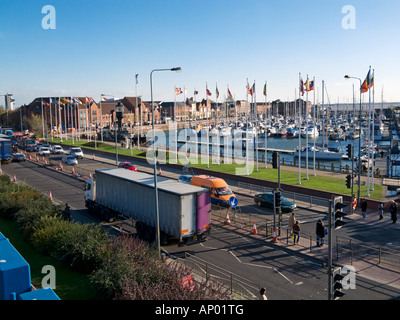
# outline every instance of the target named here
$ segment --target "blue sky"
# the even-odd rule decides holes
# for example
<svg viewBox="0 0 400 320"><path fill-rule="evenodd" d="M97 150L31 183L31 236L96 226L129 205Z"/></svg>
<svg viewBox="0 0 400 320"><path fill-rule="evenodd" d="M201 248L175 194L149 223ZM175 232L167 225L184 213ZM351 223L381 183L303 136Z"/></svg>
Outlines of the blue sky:
<svg viewBox="0 0 400 320"><path fill-rule="evenodd" d="M146 100L150 99L150 71L156 68L183 67L181 73L165 72L154 74L154 100L174 100L174 86L186 88L190 97L195 89L199 91L198 100L204 98L206 82L215 100L215 88L217 84L220 94L219 102L226 94L227 84L236 99L246 99L246 79L256 83L257 101L264 101L262 90L264 83L268 81L268 100L293 100L297 89L299 73L304 77L316 78L317 93L321 94L321 82L325 81L331 103L352 101L352 83L358 91L358 81L344 80L346 74L365 79L370 65L375 69L376 101L380 101L383 87L384 101L400 101L400 91L397 86L400 69L400 0L373 0L311 0L307 1L287 0L274 1L270 0L114 0L2 0L0 6L0 94L13 93L17 106L31 102L36 96L91 96L97 101L102 93L119 97L135 95L134 74L139 74L138 94ZM50 4L56 9L56 30L42 29L42 7ZM342 20L348 15L341 13L345 4L355 7L356 29L350 30L342 28Z"/></svg>

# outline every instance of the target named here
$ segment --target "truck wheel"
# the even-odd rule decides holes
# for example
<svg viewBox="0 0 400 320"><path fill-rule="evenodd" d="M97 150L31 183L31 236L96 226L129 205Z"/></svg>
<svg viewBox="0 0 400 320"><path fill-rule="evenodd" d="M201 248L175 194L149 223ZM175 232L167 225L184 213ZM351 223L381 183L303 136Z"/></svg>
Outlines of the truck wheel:
<svg viewBox="0 0 400 320"><path fill-rule="evenodd" d="M167 245L168 243L168 235L164 232L161 231L160 234L160 241L161 245Z"/></svg>

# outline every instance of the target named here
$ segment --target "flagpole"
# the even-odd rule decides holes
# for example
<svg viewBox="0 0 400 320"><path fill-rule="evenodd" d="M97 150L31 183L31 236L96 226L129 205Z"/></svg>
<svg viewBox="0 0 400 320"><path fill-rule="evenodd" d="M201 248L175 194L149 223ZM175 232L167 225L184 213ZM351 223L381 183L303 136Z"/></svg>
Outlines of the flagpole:
<svg viewBox="0 0 400 320"><path fill-rule="evenodd" d="M256 81L254 79L253 91L254 99L253 110L254 108L255 120L256 130L255 137L255 141L256 147L255 145L256 155L256 172L260 171L258 169L258 127L257 110L256 94L255 85Z"/></svg>
<svg viewBox="0 0 400 320"><path fill-rule="evenodd" d="M309 78L307 73L307 82L306 89L307 93L306 98L306 108L305 112L306 126L306 180L309 180L308 171L308 153L309 155L308 148L308 105L309 87Z"/></svg>
<svg viewBox="0 0 400 320"><path fill-rule="evenodd" d="M373 99L372 118L372 132L371 130L372 138L372 154L371 159L372 157L372 162L371 179L372 177L371 184L371 191L374 191L374 168L375 170L374 161L375 163L374 158L374 148L375 142L374 144L375 138L374 140L375 127L374 123L375 119L375 89L374 83L371 83L372 88L373 92ZM374 74L375 70L373 69L372 79L374 82Z"/></svg>
<svg viewBox="0 0 400 320"><path fill-rule="evenodd" d="M248 116L249 118L248 111L248 102L249 86L248 79L246 79L247 81L247 85L246 102L246 174L248 177L249 173L249 169L248 148L249 145L248 140Z"/></svg>
<svg viewBox="0 0 400 320"><path fill-rule="evenodd" d="M265 112L264 127L264 166L265 170L267 167L267 137L268 133L267 126L267 81L265 81L264 93L265 99L265 105L264 103L265 108Z"/></svg>
<svg viewBox="0 0 400 320"><path fill-rule="evenodd" d="M299 102L298 100L299 106L299 144L298 149L299 157L298 176L298 184L301 185L301 110L302 106L300 105L301 101L301 95L303 84L301 78L301 73L299 73L299 82L300 86L299 91Z"/></svg>
<svg viewBox="0 0 400 320"><path fill-rule="evenodd" d="M44 134L44 124L43 117L44 119L43 114L43 99L41 99L41 108L42 124L42 136L44 140L45 135Z"/></svg>
<svg viewBox="0 0 400 320"><path fill-rule="evenodd" d="M207 156L207 168L209 168L209 109L208 105L209 101L208 96L208 86L206 81L206 98L207 96L206 105L206 109L208 110L207 115L207 145L206 143L207 148L206 152Z"/></svg>
<svg viewBox="0 0 400 320"><path fill-rule="evenodd" d="M369 197L370 195L369 190L370 192L370 159L371 139L371 91L369 86L368 91L369 95L368 114L368 119L367 124L368 122L367 139L368 161L367 166L367 195L365 196ZM370 67L368 75L368 77L370 77L370 75L371 67ZM369 79L367 81L367 85L370 80L371 79Z"/></svg>
<svg viewBox="0 0 400 320"><path fill-rule="evenodd" d="M58 130L60 134L60 139L61 143L63 142L62 135L62 130L61 113L61 101L59 96L58 110L59 124L57 128L57 132ZM60 127L60 131L59 129Z"/></svg>
<svg viewBox="0 0 400 320"><path fill-rule="evenodd" d="M174 138L174 152L175 162L173 163L177 164L178 163L177 156L177 129L176 112L176 86L174 86Z"/></svg>
<svg viewBox="0 0 400 320"><path fill-rule="evenodd" d="M316 109L315 90L315 77L313 77L313 102L314 106L313 111L313 125L314 125L313 129L314 141L313 160L313 176L316 176L315 162L316 158L315 151L316 144L316 140L315 131L317 127L316 118Z"/></svg>

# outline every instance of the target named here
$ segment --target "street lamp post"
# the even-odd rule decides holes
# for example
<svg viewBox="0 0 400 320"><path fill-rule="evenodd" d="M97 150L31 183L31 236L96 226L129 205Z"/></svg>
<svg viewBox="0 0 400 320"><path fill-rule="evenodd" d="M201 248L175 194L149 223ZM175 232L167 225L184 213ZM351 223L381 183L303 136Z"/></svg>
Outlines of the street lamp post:
<svg viewBox="0 0 400 320"><path fill-rule="evenodd" d="M100 105L100 121L101 137L101 142L105 142L103 140L103 122L102 105L102 101L103 97L109 96L114 98L112 99L116 99L115 98L113 95L105 94L101 94Z"/></svg>
<svg viewBox="0 0 400 320"><path fill-rule="evenodd" d="M345 75L345 79L355 79L359 80L360 84L360 98L359 117L359 131L360 129L359 136L358 156L358 188L357 203L360 203L360 198L361 178L361 137L362 133L361 126L362 103L362 81L360 78L354 77L347 75Z"/></svg>
<svg viewBox="0 0 400 320"><path fill-rule="evenodd" d="M151 71L150 76L151 101L152 121L153 148L154 173L154 185L155 195L154 193L155 199L156 221L156 236L157 246L159 257L161 257L160 238L159 215L158 195L157 182L157 163L156 159L155 138L155 131L154 116L153 97L153 93L152 80L153 72L166 71L181 71L181 67L175 67L177 68L165 69L155 69Z"/></svg>

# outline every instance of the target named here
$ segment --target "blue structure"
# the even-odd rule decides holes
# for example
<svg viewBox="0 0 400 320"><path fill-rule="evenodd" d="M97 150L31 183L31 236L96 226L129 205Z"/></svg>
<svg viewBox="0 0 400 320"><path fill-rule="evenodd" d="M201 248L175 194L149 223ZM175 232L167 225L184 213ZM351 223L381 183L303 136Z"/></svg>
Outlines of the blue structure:
<svg viewBox="0 0 400 320"><path fill-rule="evenodd" d="M0 233L0 300L60 300L51 288L35 290L34 289L31 283L30 266L4 235Z"/></svg>

